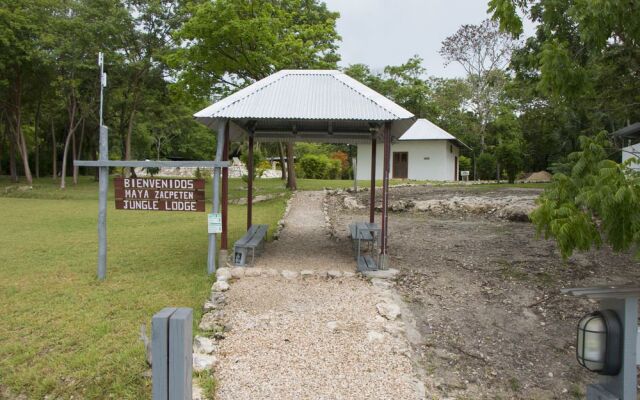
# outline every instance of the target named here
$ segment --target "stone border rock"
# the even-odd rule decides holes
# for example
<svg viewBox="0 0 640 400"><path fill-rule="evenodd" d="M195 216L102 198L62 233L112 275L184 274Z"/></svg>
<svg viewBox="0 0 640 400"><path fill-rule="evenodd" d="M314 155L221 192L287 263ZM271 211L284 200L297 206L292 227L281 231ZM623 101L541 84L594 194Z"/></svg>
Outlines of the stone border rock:
<svg viewBox="0 0 640 400"><path fill-rule="evenodd" d="M277 240L285 226L285 220L289 213L292 205L292 202L295 196L296 196L296 192L293 192L289 198L285 207L285 210L280 220L278 221L276 229L273 234L272 236L274 240Z"/></svg>

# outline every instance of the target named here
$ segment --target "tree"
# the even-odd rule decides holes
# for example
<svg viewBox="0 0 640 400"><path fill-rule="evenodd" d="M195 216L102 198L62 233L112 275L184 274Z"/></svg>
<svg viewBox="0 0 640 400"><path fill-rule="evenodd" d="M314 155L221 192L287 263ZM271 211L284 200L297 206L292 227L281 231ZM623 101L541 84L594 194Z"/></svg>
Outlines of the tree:
<svg viewBox="0 0 640 400"><path fill-rule="evenodd" d="M515 183L515 180L522 167L522 146L520 141L516 140L512 140L510 141L506 141L497 146L495 150L496 155L496 159L500 166L507 174L509 183Z"/></svg>
<svg viewBox="0 0 640 400"><path fill-rule="evenodd" d="M522 33L522 19L519 15L526 15L537 24L535 36L527 39L525 46L514 54L512 61L517 80L527 94L530 112L529 120L536 118L543 131L550 130L557 132L553 140L564 154L572 149L579 150L570 154L566 163L561 163L551 185L540 198L539 205L531 217L541 233L555 238L563 256L568 257L576 250L586 250L604 243L610 244L615 250L622 251L637 245L640 234L638 230L638 174L609 159L611 147L603 129L612 131L640 118L638 107L640 84L637 77L640 72L640 65L637 61L640 54L640 21L637 17L640 7L637 2L624 2L605 0L598 2L571 0L561 2L550 0L531 2L520 0L490 0L489 9L503 30L518 38Z"/></svg>
<svg viewBox="0 0 640 400"><path fill-rule="evenodd" d="M568 257L576 250L585 251L605 243L610 244L615 251L625 251L640 244L640 175L623 164L607 159L611 145L604 131L593 138L584 136L580 137L581 151L570 154L570 170L568 174L559 173L555 174L551 185L538 200L539 206L531 215L532 221L537 225L538 231L548 237L554 237L563 256Z"/></svg>
<svg viewBox="0 0 640 400"><path fill-rule="evenodd" d="M1 0L0 5L0 102L9 134L10 156L13 160L15 156L14 149L19 153L28 185L32 185L32 176L29 161L29 148L23 127L24 121L24 106L25 98L30 92L31 85L38 85L38 71L46 62L48 47L46 32L45 28L50 20L50 15L55 13L54 8L54 2L45 0ZM12 176L15 171L14 162L12 161Z"/></svg>
<svg viewBox="0 0 640 400"><path fill-rule="evenodd" d="M503 92L506 79L504 71L509 62L515 43L510 36L499 31L498 24L488 19L477 25L465 24L453 35L448 37L443 41L440 53L447 63L456 62L461 65L467 74L467 78L471 91L470 108L479 120L479 128L477 133L480 138L480 148L482 152L486 149L485 137L487 124L494 118L496 107Z"/></svg>
<svg viewBox="0 0 640 400"><path fill-rule="evenodd" d="M201 100L230 93L282 69L319 68L335 68L338 60L337 45L339 38L335 26L338 13L329 11L324 3L314 0L260 0L249 2L241 0L206 0L189 4L187 10L189 17L175 34L176 40L180 42L179 48L168 58L175 71L178 88ZM288 176L288 187L294 190L295 182L292 145L287 144Z"/></svg>

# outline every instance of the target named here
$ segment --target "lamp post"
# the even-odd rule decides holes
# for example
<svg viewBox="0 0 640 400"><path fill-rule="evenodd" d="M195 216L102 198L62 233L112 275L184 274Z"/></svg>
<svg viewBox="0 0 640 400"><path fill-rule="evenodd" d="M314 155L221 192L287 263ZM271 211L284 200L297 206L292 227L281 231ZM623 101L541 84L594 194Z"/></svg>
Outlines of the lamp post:
<svg viewBox="0 0 640 400"><path fill-rule="evenodd" d="M602 308L598 311L586 315L578 322L576 353L578 363L585 368L602 376L601 382L587 386L587 400L637 400L637 378L638 298L640 294L640 287L622 286L606 286L602 287L578 288L563 289L562 293L599 300Z"/></svg>

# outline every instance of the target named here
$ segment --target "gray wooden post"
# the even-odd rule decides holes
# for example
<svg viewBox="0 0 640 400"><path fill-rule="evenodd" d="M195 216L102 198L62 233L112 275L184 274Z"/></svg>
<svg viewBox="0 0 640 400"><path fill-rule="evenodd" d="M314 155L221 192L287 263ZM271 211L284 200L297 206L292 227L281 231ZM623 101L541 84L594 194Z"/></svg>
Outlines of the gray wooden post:
<svg viewBox="0 0 640 400"><path fill-rule="evenodd" d="M621 400L637 400L637 368L636 370L637 357L636 352L638 325L638 297L627 297L625 298L606 298L601 300L602 309L610 309L615 311L618 315L622 323L623 348L622 355L622 366L620 374L606 377L602 386ZM597 397L586 397L596 399Z"/></svg>
<svg viewBox="0 0 640 400"><path fill-rule="evenodd" d="M188 308L178 308L171 316L169 320L169 378L168 382L169 388L169 400L191 400L192 396L192 332L193 316L192 309Z"/></svg>
<svg viewBox="0 0 640 400"><path fill-rule="evenodd" d="M152 318L152 400L168 400L169 386L169 373L168 369L169 363L169 319L177 309L175 308L165 308L157 313Z"/></svg>
<svg viewBox="0 0 640 400"><path fill-rule="evenodd" d="M107 207L107 195L109 183L109 167L99 167L99 202L98 225L98 279L103 281L106 277L107 261L107 234L106 229ZM108 129L105 125L100 127L99 148L99 161L108 161Z"/></svg>
<svg viewBox="0 0 640 400"><path fill-rule="evenodd" d="M192 333L193 313L191 308L165 308L153 316L152 321L152 400L191 400L192 394Z"/></svg>
<svg viewBox="0 0 640 400"><path fill-rule="evenodd" d="M216 242L216 234L209 234L208 258L207 267L207 271L209 275L215 273L216 267L216 253L217 249ZM218 213L220 204L220 190L219 183L220 181L221 167L214 167L213 184L213 196L212 213ZM218 122L217 137L217 145L215 161L220 162L221 160L224 146L224 142L226 125L226 120L221 120Z"/></svg>

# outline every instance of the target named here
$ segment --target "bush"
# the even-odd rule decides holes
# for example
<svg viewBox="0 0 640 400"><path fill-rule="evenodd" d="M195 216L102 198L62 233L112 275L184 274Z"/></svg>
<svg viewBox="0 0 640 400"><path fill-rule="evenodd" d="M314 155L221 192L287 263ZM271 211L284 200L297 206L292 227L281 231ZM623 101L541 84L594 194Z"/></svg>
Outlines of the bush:
<svg viewBox="0 0 640 400"><path fill-rule="evenodd" d="M488 152L483 152L477 159L477 170L479 178L483 180L488 180L495 179L496 173L496 157Z"/></svg>
<svg viewBox="0 0 640 400"><path fill-rule="evenodd" d="M465 156L461 155L459 157L459 171L472 171L472 164L471 159Z"/></svg>
<svg viewBox="0 0 640 400"><path fill-rule="evenodd" d="M324 155L320 155L306 154L300 159L299 164L306 178L311 179L323 179L327 176L329 167L329 158Z"/></svg>
<svg viewBox="0 0 640 400"><path fill-rule="evenodd" d="M340 160L336 159L331 159L324 155L319 155L307 154L300 159L298 163L302 172L304 177L310 179L340 179L342 171L342 164Z"/></svg>
<svg viewBox="0 0 640 400"><path fill-rule="evenodd" d="M328 167L326 173L326 178L331 179L341 179L341 175L342 167L341 161L337 159L329 159L328 162Z"/></svg>
<svg viewBox="0 0 640 400"><path fill-rule="evenodd" d="M521 169L523 164L522 149L520 142L516 141L509 142L500 144L496 149L497 160L500 164L500 168L506 171L509 183L514 183L518 173Z"/></svg>

